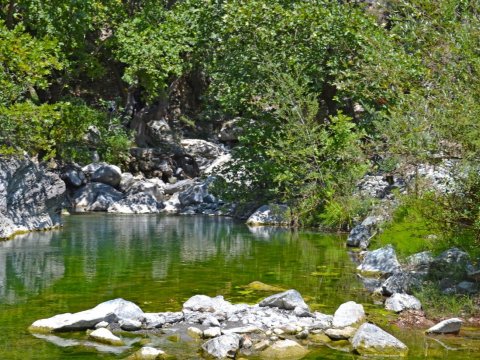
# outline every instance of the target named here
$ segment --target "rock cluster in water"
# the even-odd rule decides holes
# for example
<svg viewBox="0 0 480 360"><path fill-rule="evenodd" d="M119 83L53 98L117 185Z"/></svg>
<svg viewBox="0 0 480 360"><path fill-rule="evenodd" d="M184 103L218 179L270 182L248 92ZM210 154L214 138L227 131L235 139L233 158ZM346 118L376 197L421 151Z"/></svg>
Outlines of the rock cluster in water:
<svg viewBox="0 0 480 360"><path fill-rule="evenodd" d="M30 331L36 336L61 346L92 346L101 351L107 351L119 354L130 355L129 359L145 359L162 358L166 353L155 344L154 337L171 337L174 333L187 342L194 342L201 350L202 356L219 359L242 357L258 357L270 359L301 359L313 348L322 346L337 347L359 354L394 355L405 355L408 350L406 345L374 324L367 323L363 306L352 301L342 304L333 315L311 312L301 295L295 290L288 290L266 298L256 305L232 304L221 296L213 297L202 295L196 295L184 302L182 312L145 313L136 305L120 298L102 303L94 308L73 314L62 314L46 319L35 321L30 327ZM71 330L87 332L84 339L68 339L51 334ZM133 338L131 334L148 335L149 342Z"/></svg>

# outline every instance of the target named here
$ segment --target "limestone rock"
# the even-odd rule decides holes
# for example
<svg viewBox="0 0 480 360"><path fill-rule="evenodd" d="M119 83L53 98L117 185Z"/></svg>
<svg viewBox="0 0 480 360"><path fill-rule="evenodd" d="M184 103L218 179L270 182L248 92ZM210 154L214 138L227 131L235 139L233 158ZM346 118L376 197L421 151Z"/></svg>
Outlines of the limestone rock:
<svg viewBox="0 0 480 360"><path fill-rule="evenodd" d="M395 251L391 245L388 245L382 248L367 252L361 264L357 268L357 270L367 273L387 274L391 274L396 272L400 270L400 265L397 259Z"/></svg>
<svg viewBox="0 0 480 360"><path fill-rule="evenodd" d="M202 203L204 198L208 194L207 187L203 184L197 184L192 186L186 190L179 193L179 199L182 206L194 205Z"/></svg>
<svg viewBox="0 0 480 360"><path fill-rule="evenodd" d="M290 225L290 209L285 205L264 205L259 208L247 219L246 223L250 225Z"/></svg>
<svg viewBox="0 0 480 360"><path fill-rule="evenodd" d="M421 286L421 274L400 271L395 273L382 283L381 288L382 294L388 296L397 293L405 293L412 294L413 290Z"/></svg>
<svg viewBox="0 0 480 360"><path fill-rule="evenodd" d="M85 175L81 169L79 169L71 167L62 172L61 177L65 182L68 185L72 187L79 187L84 184L86 183L86 179Z"/></svg>
<svg viewBox="0 0 480 360"><path fill-rule="evenodd" d="M411 295L405 294L395 293L385 301L385 308L392 311L399 312L406 310L420 310L422 306L419 300L415 297Z"/></svg>
<svg viewBox="0 0 480 360"><path fill-rule="evenodd" d="M179 192L183 191L190 187L194 184L194 180L190 179L184 179L186 180L182 180L175 182L177 183L170 184L166 184L163 189L165 193L165 194L172 195Z"/></svg>
<svg viewBox="0 0 480 360"><path fill-rule="evenodd" d="M299 359L303 358L307 353L308 355L308 350L300 345L296 342L292 340L287 339L285 340L279 340L274 343L269 347L262 351L260 355L262 359L285 359L292 360Z"/></svg>
<svg viewBox="0 0 480 360"><path fill-rule="evenodd" d="M204 170L217 158L224 153L222 147L218 145L204 140L198 139L182 139L181 142L182 147L184 148L186 153L193 157L199 166L200 170Z"/></svg>
<svg viewBox="0 0 480 360"><path fill-rule="evenodd" d="M112 205L123 198L123 194L109 185L101 183L90 183L83 187L82 187L75 192L72 197L72 207L74 212L97 211L106 211Z"/></svg>
<svg viewBox="0 0 480 360"><path fill-rule="evenodd" d="M206 338L213 338L222 335L222 332L220 327L212 327L205 329L203 332L203 337Z"/></svg>
<svg viewBox="0 0 480 360"><path fill-rule="evenodd" d="M364 323L357 331L354 336L350 341L355 351L362 355L373 355L386 356L390 355L395 356L404 356L407 354L408 350L407 346L390 334L375 325L368 323Z"/></svg>
<svg viewBox="0 0 480 360"><path fill-rule="evenodd" d="M428 272L430 265L434 259L432 254L431 251L426 251L418 253L417 253L410 256L406 258L407 265L417 271L426 272Z"/></svg>
<svg viewBox="0 0 480 360"><path fill-rule="evenodd" d="M364 309L362 305L354 302L350 301L345 303L341 304L334 314L332 324L333 327L338 328L342 328L356 324L364 320L365 318L365 314Z"/></svg>
<svg viewBox="0 0 480 360"><path fill-rule="evenodd" d="M140 321L144 319L144 313L138 306L131 302L119 298L102 303L91 309L79 312L73 314L69 313L61 314L45 319L35 321L30 327L31 331L49 332L56 331L71 331L84 330L92 328L97 324L102 321L112 322L121 319L131 319Z"/></svg>
<svg viewBox="0 0 480 360"><path fill-rule="evenodd" d="M216 359L234 358L236 354L240 347L241 336L237 334L226 334L209 340L202 345L202 349L210 356Z"/></svg>
<svg viewBox="0 0 480 360"><path fill-rule="evenodd" d="M305 310L308 312L309 308L302 297L298 291L292 289L278 294L276 294L266 298L259 303L259 306L264 307L275 307L281 309L289 310L293 310L297 308Z"/></svg>
<svg viewBox="0 0 480 360"><path fill-rule="evenodd" d="M360 247L361 249L365 249L369 246L371 238L375 235L377 230L378 224L385 220L381 217L369 216L361 223L355 226L351 231L347 239L347 246L354 247Z"/></svg>
<svg viewBox="0 0 480 360"><path fill-rule="evenodd" d="M47 171L41 166L26 157L16 157L0 156L0 238L7 238L18 232L49 229L61 225L60 214L66 191L65 184L57 175Z"/></svg>
<svg viewBox="0 0 480 360"><path fill-rule="evenodd" d="M108 207L107 211L111 213L134 214L142 214L159 213L162 208L163 208L163 204L157 201L151 194L147 193L137 193L129 195L115 202Z"/></svg>
<svg viewBox="0 0 480 360"><path fill-rule="evenodd" d="M427 330L426 331L427 334L456 334L460 331L462 324L463 323L461 319L457 318L452 318L445 320L433 326Z"/></svg>
<svg viewBox="0 0 480 360"><path fill-rule="evenodd" d="M91 175L90 180L93 182L98 182L103 183L109 185L113 187L117 187L120 183L121 179L121 175L122 173L119 167L111 164L101 163Z"/></svg>
<svg viewBox="0 0 480 360"><path fill-rule="evenodd" d="M135 331L140 330L142 326L142 322L141 322L137 320L129 319L124 319L120 320L119 324L122 330L131 331Z"/></svg>
<svg viewBox="0 0 480 360"><path fill-rule="evenodd" d="M93 331L89 334L89 338L104 343L112 345L117 345L119 346L124 345L123 341L118 337L111 333L111 331L105 328L100 328Z"/></svg>
<svg viewBox="0 0 480 360"><path fill-rule="evenodd" d="M205 295L195 295L186 301L183 305L183 311L187 310L201 312L210 312L223 311L225 312L230 310L234 306L229 302L224 300L223 296L218 296L214 298L209 297Z"/></svg>

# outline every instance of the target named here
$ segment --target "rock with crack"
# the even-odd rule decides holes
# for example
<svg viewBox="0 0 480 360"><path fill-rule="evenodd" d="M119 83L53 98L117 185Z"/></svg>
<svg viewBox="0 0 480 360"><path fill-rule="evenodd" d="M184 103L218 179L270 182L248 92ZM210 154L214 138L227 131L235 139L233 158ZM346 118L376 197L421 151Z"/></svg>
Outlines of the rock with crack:
<svg viewBox="0 0 480 360"><path fill-rule="evenodd" d="M408 352L408 348L405 344L377 326L369 323L364 323L350 340L354 350L361 355L368 356L406 356Z"/></svg>
<svg viewBox="0 0 480 360"><path fill-rule="evenodd" d="M232 333L233 334L228 334L219 336L212 339L204 343L202 346L203 351L210 356L216 359L220 359L235 358L236 354L240 347L240 343L242 338L240 335Z"/></svg>
<svg viewBox="0 0 480 360"><path fill-rule="evenodd" d="M66 191L65 183L55 174L48 171L42 166L26 157L18 157L0 156L0 239L9 237L18 232L41 230L57 227L61 225L60 214Z"/></svg>

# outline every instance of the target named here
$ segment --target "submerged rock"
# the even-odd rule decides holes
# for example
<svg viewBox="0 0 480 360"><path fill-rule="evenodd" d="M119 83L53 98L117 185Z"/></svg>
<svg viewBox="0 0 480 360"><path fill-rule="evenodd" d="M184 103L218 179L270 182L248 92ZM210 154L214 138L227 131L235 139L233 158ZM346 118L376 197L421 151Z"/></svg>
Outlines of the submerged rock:
<svg viewBox="0 0 480 360"><path fill-rule="evenodd" d="M364 309L362 305L354 302L350 301L343 304L341 304L334 314L332 323L333 327L337 328L341 328L357 324L365 319L365 314Z"/></svg>
<svg viewBox="0 0 480 360"><path fill-rule="evenodd" d="M351 338L356 333L357 329L353 327L348 326L343 328L338 329L332 328L333 329L328 329L325 331L325 335L327 335L330 339L335 340L347 340Z"/></svg>
<svg viewBox="0 0 480 360"><path fill-rule="evenodd" d="M144 346L136 352L128 357L126 360L151 360L164 359L166 354L164 351L152 347Z"/></svg>
<svg viewBox="0 0 480 360"><path fill-rule="evenodd" d="M285 340L279 340L274 343L261 352L261 357L264 359L286 359L291 360L300 359L308 354L308 350L303 347L296 342L292 340L287 339Z"/></svg>
<svg viewBox="0 0 480 360"><path fill-rule="evenodd" d="M246 288L256 291L275 292L282 292L286 290L284 289L279 287L266 284L259 281L254 281L245 286L247 287Z"/></svg>
<svg viewBox="0 0 480 360"><path fill-rule="evenodd" d="M367 273L387 274L391 274L399 271L401 267L399 262L398 262L394 248L390 244L382 248L367 252L361 264L357 268L357 270Z"/></svg>
<svg viewBox="0 0 480 360"><path fill-rule="evenodd" d="M202 345L202 349L210 356L217 359L235 358L236 354L240 347L240 342L242 338L240 335L232 333L213 338Z"/></svg>
<svg viewBox="0 0 480 360"><path fill-rule="evenodd" d="M427 330L426 331L427 334L456 334L460 331L462 324L463 323L461 319L457 318L452 318L440 322L433 326Z"/></svg>
<svg viewBox="0 0 480 360"><path fill-rule="evenodd" d="M405 310L420 310L422 306L419 300L415 297L411 295L405 294L396 293L386 300L385 305L385 309L397 312L401 312Z"/></svg>
<svg viewBox="0 0 480 360"><path fill-rule="evenodd" d="M118 337L114 335L111 331L105 328L100 328L93 331L89 334L89 338L104 343L112 345L116 345L120 346L124 345L123 341Z"/></svg>
<svg viewBox="0 0 480 360"><path fill-rule="evenodd" d="M406 345L396 338L375 325L368 323L364 323L357 331L351 341L354 350L361 355L369 355L376 356L374 355L386 356L390 355L397 356L405 356L409 350Z"/></svg>

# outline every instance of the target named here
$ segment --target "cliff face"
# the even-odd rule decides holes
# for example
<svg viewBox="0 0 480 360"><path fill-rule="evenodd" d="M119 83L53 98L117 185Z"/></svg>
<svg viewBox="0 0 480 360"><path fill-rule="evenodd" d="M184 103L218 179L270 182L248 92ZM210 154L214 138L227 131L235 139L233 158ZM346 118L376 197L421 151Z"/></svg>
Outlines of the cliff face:
<svg viewBox="0 0 480 360"><path fill-rule="evenodd" d="M6 157L0 156L0 238L8 238L17 232L49 229L60 225L60 213L65 194L65 183L55 174L49 172L33 161L24 157Z"/></svg>

